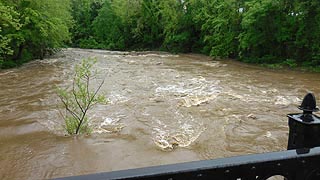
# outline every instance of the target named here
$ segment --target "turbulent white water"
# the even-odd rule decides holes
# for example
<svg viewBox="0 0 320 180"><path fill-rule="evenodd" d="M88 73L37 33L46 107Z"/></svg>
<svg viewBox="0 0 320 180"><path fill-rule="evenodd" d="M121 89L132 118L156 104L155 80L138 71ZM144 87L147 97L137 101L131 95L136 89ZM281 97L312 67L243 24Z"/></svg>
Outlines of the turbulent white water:
<svg viewBox="0 0 320 180"><path fill-rule="evenodd" d="M149 166L207 159L254 153L283 150L287 147L288 128L286 114L298 112L297 108L306 92L312 91L320 98L320 81L319 74L288 71L275 71L230 61L213 61L207 56L187 54L175 55L157 52L118 52L98 50L68 49L53 58L31 62L19 68L0 71L0 155L0 179L43 179ZM98 59L95 68L99 73L96 81L92 81L92 89L103 79L105 80L100 93L110 101L107 105L97 105L88 113L92 129L92 134L88 136L65 136L64 121L61 115L64 111L56 94L56 87L67 87L72 85L73 67L83 59L89 57Z"/></svg>

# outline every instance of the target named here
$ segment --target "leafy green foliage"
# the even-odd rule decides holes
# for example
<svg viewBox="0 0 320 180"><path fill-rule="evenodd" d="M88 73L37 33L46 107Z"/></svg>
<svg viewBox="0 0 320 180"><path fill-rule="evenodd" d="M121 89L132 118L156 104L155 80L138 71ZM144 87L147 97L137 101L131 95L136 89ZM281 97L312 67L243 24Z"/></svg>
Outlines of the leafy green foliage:
<svg viewBox="0 0 320 180"><path fill-rule="evenodd" d="M296 61L297 60L292 59L288 59L284 61L283 60L282 65L292 68L296 68L298 65Z"/></svg>
<svg viewBox="0 0 320 180"><path fill-rule="evenodd" d="M94 31L92 22L93 22L98 15L99 11L102 7L104 0L71 0L71 14L73 18L74 22L73 25L71 29L72 39L72 46L76 47L87 48L94 48L91 46L98 44L97 40L94 36Z"/></svg>
<svg viewBox="0 0 320 180"><path fill-rule="evenodd" d="M260 63L277 63L291 59L298 61L311 61L314 56L319 52L319 37L320 27L318 18L320 11L319 12L320 5L319 1L311 1L297 0L293 1L283 0L278 0L276 1L270 0L252 1L247 2L245 7L246 9L241 24L243 29L239 37L240 43L240 54L243 59L251 59L255 62ZM264 58L266 57L273 57L271 58Z"/></svg>
<svg viewBox="0 0 320 180"><path fill-rule="evenodd" d="M0 68L1 68L5 65L5 61L6 56L11 55L14 53L13 48L10 44L14 35L13 32L20 29L21 25L18 18L19 14L19 13L12 8L12 7L4 5L0 0Z"/></svg>
<svg viewBox="0 0 320 180"><path fill-rule="evenodd" d="M95 19L93 23L93 26L95 33L94 33L99 41L101 46L106 49L116 49L120 50L125 48L123 33L123 27L121 18L117 15L112 5L109 1L106 1L103 6L99 12L99 14Z"/></svg>
<svg viewBox="0 0 320 180"><path fill-rule="evenodd" d="M241 25L243 29L239 36L240 44L240 53L243 57L257 59L258 63L275 63L274 60L281 55L282 51L281 42L286 41L289 36L284 36L281 30L285 29L284 13L282 13L283 10L279 0L275 1L271 0L264 0L260 1L251 1L247 3L245 7L248 10L244 13ZM278 28L282 26L282 29ZM269 47L275 47L273 49Z"/></svg>
<svg viewBox="0 0 320 180"><path fill-rule="evenodd" d="M5 1L0 1L0 40L0 56L2 60L2 65L11 64L20 64L32 58L42 58L47 54L53 52L54 49L59 48L66 42L70 40L69 35L69 28L71 25L71 18L69 10L69 1L51 0L47 1L29 0L7 0Z"/></svg>
<svg viewBox="0 0 320 180"><path fill-rule="evenodd" d="M163 28L164 40L162 44L163 48L169 51L174 52L189 52L196 49L196 42L198 38L198 34L192 20L192 9L188 5L188 1L165 0L161 1L159 6L163 24Z"/></svg>
<svg viewBox="0 0 320 180"><path fill-rule="evenodd" d="M0 2L0 47L0 54L9 54L7 55L13 54L13 51L9 45L11 41L11 39L13 35L9 31L9 29L15 30L19 30L21 26L18 19L19 13L15 11L12 7L6 6L4 5Z"/></svg>
<svg viewBox="0 0 320 180"><path fill-rule="evenodd" d="M145 46L153 48L159 47L163 41L163 27L161 21L161 14L159 10L159 5L160 1L156 0L142 0L140 16L138 18L136 29L135 28L136 33L136 37L139 38L140 42Z"/></svg>
<svg viewBox="0 0 320 180"><path fill-rule="evenodd" d="M40 58L56 49L68 44L74 47L89 48L97 48L115 50L156 50L160 49L173 52L202 52L213 57L236 58L246 62L266 64L281 64L291 66L303 64L310 64L320 67L320 0L314 0L186 0L67 0L63 1L57 0L40 1L36 0L0 0L0 68L13 66L35 58Z"/></svg>
<svg viewBox="0 0 320 180"><path fill-rule="evenodd" d="M194 1L193 3L200 8L197 13L194 19L198 24L201 24L201 27L204 44L204 51L214 57L225 57L236 56L238 47L238 42L236 38L238 36L239 32L240 13L238 11L239 8L235 0L217 0L209 1L201 0L199 1Z"/></svg>
<svg viewBox="0 0 320 180"><path fill-rule="evenodd" d="M108 103L103 95L99 95L98 93L104 82L103 80L98 86L98 87L93 90L90 89L90 83L95 77L96 79L97 72L92 70L93 66L96 62L96 59L89 58L82 60L81 64L75 67L75 73L72 87L66 89L58 88L57 92L59 97L63 104L66 111L65 118L64 116L65 122L65 128L68 134L72 135L75 134L80 134L85 133L89 134L91 131L89 124L89 119L87 113L95 104L100 103Z"/></svg>

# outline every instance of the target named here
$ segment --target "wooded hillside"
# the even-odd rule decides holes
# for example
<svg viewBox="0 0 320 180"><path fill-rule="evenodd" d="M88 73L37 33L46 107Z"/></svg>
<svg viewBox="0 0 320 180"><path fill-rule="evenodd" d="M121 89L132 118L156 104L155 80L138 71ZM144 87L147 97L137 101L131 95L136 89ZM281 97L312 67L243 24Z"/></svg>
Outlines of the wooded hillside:
<svg viewBox="0 0 320 180"><path fill-rule="evenodd" d="M114 50L161 50L173 52L194 52L207 54L213 57L228 58L235 58L243 61L257 63L282 63L292 66L299 64L310 66L320 66L320 0L314 0L183 0L0 0L0 67L11 67L34 58L41 58L45 55L51 53L59 48L67 46L86 48L96 48Z"/></svg>

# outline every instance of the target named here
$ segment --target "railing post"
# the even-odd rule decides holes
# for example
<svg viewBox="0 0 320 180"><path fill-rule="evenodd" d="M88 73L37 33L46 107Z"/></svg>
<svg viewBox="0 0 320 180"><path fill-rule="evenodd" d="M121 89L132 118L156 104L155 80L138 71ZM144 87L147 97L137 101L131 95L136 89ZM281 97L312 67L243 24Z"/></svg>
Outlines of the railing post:
<svg viewBox="0 0 320 180"><path fill-rule="evenodd" d="M315 97L312 93L308 93L304 98L302 103L299 107L300 110L303 110L303 113L295 114L290 114L288 115L289 121L289 133L288 146L288 150L292 149L309 148L320 146L320 118L312 113L317 111L319 110L316 105L316 101Z"/></svg>

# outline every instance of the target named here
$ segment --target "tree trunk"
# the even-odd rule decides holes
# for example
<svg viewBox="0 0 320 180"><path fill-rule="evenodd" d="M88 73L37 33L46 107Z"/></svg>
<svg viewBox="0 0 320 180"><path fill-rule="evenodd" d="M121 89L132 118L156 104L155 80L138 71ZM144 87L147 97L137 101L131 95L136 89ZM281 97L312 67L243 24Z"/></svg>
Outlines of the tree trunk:
<svg viewBox="0 0 320 180"><path fill-rule="evenodd" d="M24 48L25 45L24 44L20 44L18 51L15 57L14 58L14 59L16 62L22 58L22 55Z"/></svg>

